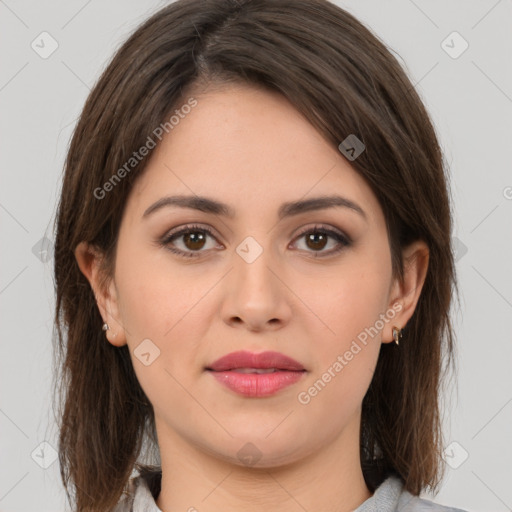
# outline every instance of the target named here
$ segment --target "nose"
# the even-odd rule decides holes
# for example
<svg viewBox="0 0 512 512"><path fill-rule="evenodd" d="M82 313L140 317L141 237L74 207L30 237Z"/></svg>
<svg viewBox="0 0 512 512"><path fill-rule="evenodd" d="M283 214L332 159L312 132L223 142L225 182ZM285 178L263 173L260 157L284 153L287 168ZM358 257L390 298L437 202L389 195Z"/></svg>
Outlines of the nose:
<svg viewBox="0 0 512 512"><path fill-rule="evenodd" d="M275 258L273 258L270 250L263 250L255 259L247 258L243 252L233 254L233 267L224 280L223 303L221 309L222 319L231 327L243 328L255 332L280 329L289 323L292 311L290 301L293 294L287 286L283 268Z"/></svg>

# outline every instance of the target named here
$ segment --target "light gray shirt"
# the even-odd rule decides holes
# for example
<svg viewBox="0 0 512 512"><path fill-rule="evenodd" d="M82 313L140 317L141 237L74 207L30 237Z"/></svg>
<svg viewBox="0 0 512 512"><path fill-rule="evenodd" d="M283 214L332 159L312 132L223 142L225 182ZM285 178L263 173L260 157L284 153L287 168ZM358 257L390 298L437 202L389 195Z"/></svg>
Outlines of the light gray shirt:
<svg viewBox="0 0 512 512"><path fill-rule="evenodd" d="M437 504L431 501L414 496L404 489L402 481L394 476L390 476L375 490L374 494L357 508L354 512L468 512L461 509L449 507ZM153 496L145 479L140 476L130 479L128 491L119 502L112 512L162 512L155 502L157 496Z"/></svg>

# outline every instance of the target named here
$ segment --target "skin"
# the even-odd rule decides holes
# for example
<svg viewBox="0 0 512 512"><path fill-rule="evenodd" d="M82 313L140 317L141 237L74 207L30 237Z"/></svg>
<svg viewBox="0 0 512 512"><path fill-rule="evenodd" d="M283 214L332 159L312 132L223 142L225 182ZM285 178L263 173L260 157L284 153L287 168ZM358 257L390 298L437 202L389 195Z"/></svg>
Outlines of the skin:
<svg viewBox="0 0 512 512"><path fill-rule="evenodd" d="M121 225L113 279L105 289L99 288L99 253L84 242L75 251L77 262L93 287L103 319L111 326L106 339L115 346L128 344L137 377L154 408L162 465L162 489L156 504L164 511L259 511L264 507L282 512L309 510L351 511L371 496L360 467L359 436L362 401L373 376L381 344L393 342L392 326L404 327L414 312L428 266L428 248L421 240L404 249L405 279L400 283L392 278L390 249L383 213L374 193L335 146L328 144L282 95L245 85L230 85L197 94L198 105L156 147L146 170L131 190ZM230 391L203 369L226 353L243 349L258 352L276 350L301 362L307 370L301 381L266 398L247 398ZM400 309L362 349L307 405L299 402L296 395L312 386L365 329L374 325L380 314L390 311L394 305ZM162 197L177 194L207 196L229 204L236 212L234 219L177 207L164 208L143 219L144 210ZM365 209L367 220L349 208L332 207L277 220L280 203L336 193L350 199ZM171 229L193 223L212 228L214 234L201 244L188 242L183 235L173 241L177 249L200 252L197 258L180 257L157 243ZM350 236L352 244L333 254L339 243L330 236L325 244L308 242L302 231L320 224ZM251 264L238 255L235 249L250 235L264 251ZM148 367L133 354L143 339L150 339L161 353ZM236 454L250 441L257 462L245 464Z"/></svg>

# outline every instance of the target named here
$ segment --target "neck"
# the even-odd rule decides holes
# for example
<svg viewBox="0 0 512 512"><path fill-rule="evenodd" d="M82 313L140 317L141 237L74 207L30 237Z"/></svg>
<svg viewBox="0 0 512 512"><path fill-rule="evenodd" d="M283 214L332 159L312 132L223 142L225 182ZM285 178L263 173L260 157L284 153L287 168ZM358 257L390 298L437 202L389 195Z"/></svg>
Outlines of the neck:
<svg viewBox="0 0 512 512"><path fill-rule="evenodd" d="M162 477L161 491L156 501L158 507L164 512L178 511L225 512L239 511L260 512L264 507L267 511L294 512L301 510L321 510L325 512L352 512L372 495L365 483L360 464L359 443L359 421L352 421L338 437L298 461L282 465L270 465L264 468L247 467L222 460L187 442L173 431L157 424L157 428L161 457Z"/></svg>

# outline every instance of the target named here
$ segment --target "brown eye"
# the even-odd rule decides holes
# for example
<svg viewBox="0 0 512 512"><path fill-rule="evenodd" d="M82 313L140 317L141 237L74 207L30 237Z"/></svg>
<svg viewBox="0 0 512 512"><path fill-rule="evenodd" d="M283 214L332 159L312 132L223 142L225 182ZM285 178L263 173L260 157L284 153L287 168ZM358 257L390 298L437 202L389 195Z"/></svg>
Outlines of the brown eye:
<svg viewBox="0 0 512 512"><path fill-rule="evenodd" d="M311 248L315 250L320 250L324 248L327 244L328 237L322 233L314 232L306 236L306 244Z"/></svg>
<svg viewBox="0 0 512 512"><path fill-rule="evenodd" d="M209 228L200 226L186 226L179 230L168 234L159 243L172 252L180 256L189 257L199 257L203 253L208 252L208 238L216 239L212 232ZM305 240L305 248L300 249L312 253L314 257L321 257L334 255L352 244L350 238L332 229L317 226L304 231L295 240ZM330 250L324 250L329 244L332 240L334 247Z"/></svg>
<svg viewBox="0 0 512 512"><path fill-rule="evenodd" d="M195 257L200 256L202 252L207 252L206 245L207 247L208 238L216 239L215 238L211 230L205 227L197 226L186 226L178 231L170 233L163 238L160 243L170 251L181 256L190 257Z"/></svg>
<svg viewBox="0 0 512 512"><path fill-rule="evenodd" d="M305 239L306 252L319 253L314 255L314 257L321 257L335 254L347 247L351 245L351 240L340 232L325 227L317 226L312 229L304 230L297 238L297 240ZM324 250L331 239L334 241L334 249L328 250Z"/></svg>
<svg viewBox="0 0 512 512"><path fill-rule="evenodd" d="M206 237L205 237L204 233L197 231L190 231L183 235L183 241L186 247L191 250L198 250L203 248L205 244Z"/></svg>

